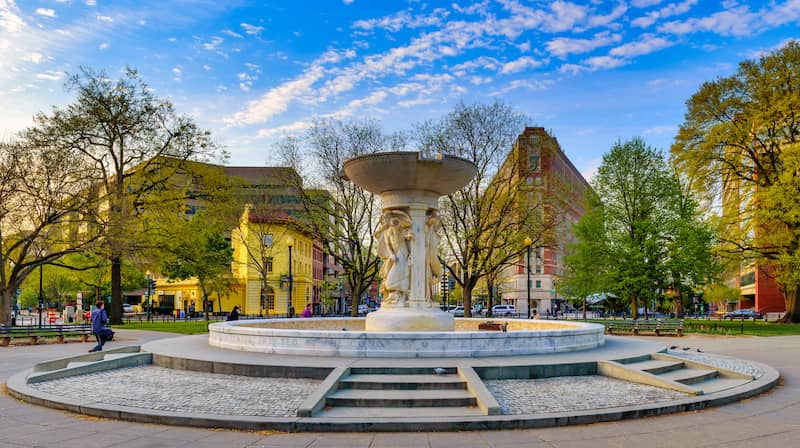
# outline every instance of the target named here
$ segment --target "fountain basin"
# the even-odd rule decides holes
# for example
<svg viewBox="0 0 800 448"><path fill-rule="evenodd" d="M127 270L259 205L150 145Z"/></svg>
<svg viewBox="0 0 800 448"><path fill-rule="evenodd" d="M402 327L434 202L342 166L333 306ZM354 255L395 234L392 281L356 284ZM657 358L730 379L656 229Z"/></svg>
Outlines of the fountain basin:
<svg viewBox="0 0 800 448"><path fill-rule="evenodd" d="M597 324L563 321L513 319L489 319L471 318L455 319L455 331L398 331L388 332L364 331L365 318L303 318L297 319L265 319L214 323L209 326L209 345L227 349L271 354L368 358L444 358L487 357L544 354L592 349L604 345L604 326ZM489 320L508 324L508 332L478 331L478 325Z"/></svg>

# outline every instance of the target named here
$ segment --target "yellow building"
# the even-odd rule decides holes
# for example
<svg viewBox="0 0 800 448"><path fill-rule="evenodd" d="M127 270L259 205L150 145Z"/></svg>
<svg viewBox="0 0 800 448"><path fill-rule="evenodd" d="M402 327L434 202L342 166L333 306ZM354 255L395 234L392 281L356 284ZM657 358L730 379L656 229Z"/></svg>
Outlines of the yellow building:
<svg viewBox="0 0 800 448"><path fill-rule="evenodd" d="M232 232L233 256L232 273L240 287L237 294L243 314L286 315L289 311L289 259L292 264L292 297L291 304L296 314L300 314L306 305L312 303L314 290L313 267L313 240L306 234L294 228L287 214L279 212L272 212L267 216L256 213L251 206L247 206L241 218L239 227ZM266 283L262 280L266 277Z"/></svg>

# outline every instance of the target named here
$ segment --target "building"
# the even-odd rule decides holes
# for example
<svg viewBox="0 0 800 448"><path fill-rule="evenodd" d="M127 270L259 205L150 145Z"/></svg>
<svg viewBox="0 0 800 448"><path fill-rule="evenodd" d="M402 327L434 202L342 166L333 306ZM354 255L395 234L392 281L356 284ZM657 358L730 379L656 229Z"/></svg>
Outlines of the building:
<svg viewBox="0 0 800 448"><path fill-rule="evenodd" d="M526 178L518 184L525 194L520 195L520 208L533 208L536 204L540 204L541 213L546 214L551 224L544 238L539 239L540 245L531 248L530 265L531 284L527 285L527 254L525 250L517 262L505 269L501 276L500 292L503 303L515 305L519 313L528 314L527 294L530 287L531 306L541 315L554 314L565 310L564 297L559 293L558 280L564 271L563 259L566 244L574 240L570 233L570 227L584 212L584 197L590 186L568 158L555 138L540 127L526 127L516 140L506 162L516 164L515 170Z"/></svg>

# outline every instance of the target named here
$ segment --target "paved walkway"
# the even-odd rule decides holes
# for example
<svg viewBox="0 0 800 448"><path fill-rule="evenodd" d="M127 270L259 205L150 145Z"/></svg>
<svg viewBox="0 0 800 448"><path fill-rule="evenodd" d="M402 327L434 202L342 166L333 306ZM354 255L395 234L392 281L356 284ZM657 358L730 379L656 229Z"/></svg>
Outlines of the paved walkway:
<svg viewBox="0 0 800 448"><path fill-rule="evenodd" d="M321 447L374 448L397 447L517 448L536 447L605 447L646 446L650 448L669 447L794 447L800 439L800 337L775 337L771 338L686 336L682 338L663 338L659 341L762 362L777 368L784 376L785 383L771 392L756 398L714 409L645 419L581 426L527 430L450 433L370 434L276 434L210 430L139 424L110 420L101 420L21 403L5 394L0 394L0 448L40 447L77 448L170 447ZM92 344L74 344L0 348L0 382L11 374L41 361L85 352ZM109 343L110 347L173 336L163 333L120 330L117 336L122 340ZM87 391L100 395L103 391Z"/></svg>

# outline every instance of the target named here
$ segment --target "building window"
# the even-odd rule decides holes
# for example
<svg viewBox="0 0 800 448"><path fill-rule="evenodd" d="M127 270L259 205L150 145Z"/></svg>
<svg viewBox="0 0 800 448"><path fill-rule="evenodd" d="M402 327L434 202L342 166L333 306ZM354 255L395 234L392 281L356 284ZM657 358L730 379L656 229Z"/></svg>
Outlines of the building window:
<svg viewBox="0 0 800 448"><path fill-rule="evenodd" d="M535 283L535 288L537 289L541 289L541 280L536 280Z"/></svg>
<svg viewBox="0 0 800 448"><path fill-rule="evenodd" d="M262 309L275 310L275 294L272 288L268 287L266 294L262 294L262 300L261 307Z"/></svg>
<svg viewBox="0 0 800 448"><path fill-rule="evenodd" d="M266 272L271 273L273 272L273 262L272 258L268 258L265 260L265 264Z"/></svg>

